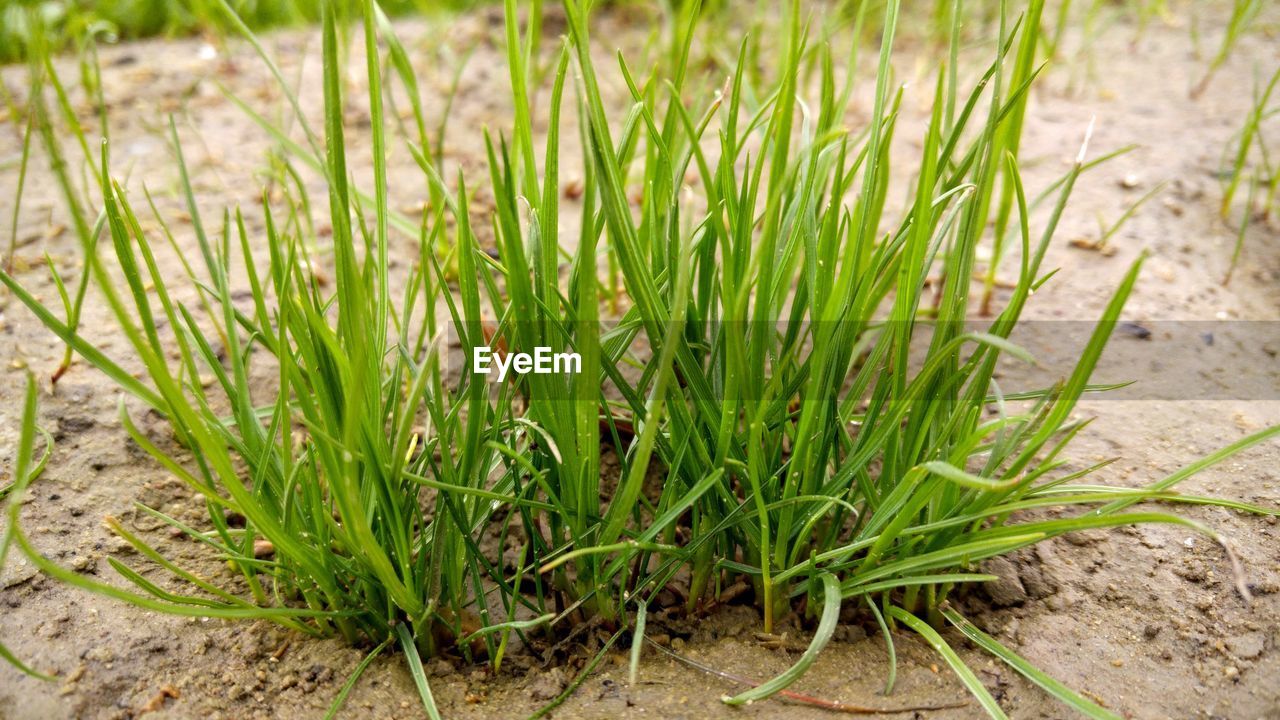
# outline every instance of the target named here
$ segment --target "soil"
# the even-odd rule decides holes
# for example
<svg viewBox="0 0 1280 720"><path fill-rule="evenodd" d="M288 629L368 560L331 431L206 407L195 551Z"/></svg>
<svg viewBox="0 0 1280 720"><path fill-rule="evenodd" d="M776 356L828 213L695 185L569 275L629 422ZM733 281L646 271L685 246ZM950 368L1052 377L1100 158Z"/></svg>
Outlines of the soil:
<svg viewBox="0 0 1280 720"><path fill-rule="evenodd" d="M1168 320L1216 322L1202 383L1190 378L1180 396L1087 399L1077 415L1096 418L1071 449L1076 468L1118 456L1094 481L1136 487L1259 429L1280 422L1280 382L1253 393L1210 392L1216 367L1276 368L1275 343L1250 344L1280 322L1280 239L1275 219L1253 223L1233 282L1223 287L1236 230L1218 217L1220 155L1247 109L1256 66L1267 72L1280 60L1280 43L1249 36L1199 99L1187 96L1206 64L1193 50L1184 14L1139 36L1122 21L1094 43L1092 61L1077 57L1049 69L1031 104L1021 155L1032 195L1066 170L1090 118L1096 118L1092 156L1135 142L1141 148L1091 171L1078 185L1047 263L1062 270L1030 303L1033 318L1092 321L1139 252L1151 253L1125 317L1148 328ZM1204 506L1179 511L1222 532L1240 556L1254 601L1241 599L1222 549L1180 527L1148 526L1074 534L990 565L1003 581L966 601L972 619L1052 676L1131 718L1280 718L1280 528L1275 519ZM37 668L58 675L48 684L0 666L0 719L99 718L307 718L321 716L363 654L337 641L297 637L268 624L175 618L81 592L44 576L15 555L0 575L0 640ZM183 219L163 118L175 112L206 221L241 203L253 232L262 226L254 213L270 138L217 90L220 83L258 108L283 104L249 47L192 40L140 42L102 50L102 77L113 138L113 168L138 197L144 180L184 248L195 247L190 224ZM181 562L219 572L193 544L161 532L132 508L139 501L197 523L205 510L180 483L130 449L117 417L117 391L105 378L78 362L51 392L45 383L39 415L58 440L48 469L23 508L23 525L45 554L80 573L115 582L108 555L145 567L101 525L104 514L123 518ZM446 157L474 178L486 172L479 129L509 124L500 22L490 12L453 21L405 22L397 27L412 51L430 114L439 111L454 59L473 47L450 123ZM628 685L626 652L615 651L551 717L827 717L830 712L774 700L735 710L719 702L735 685L646 649L637 684ZM892 696L880 695L889 661L881 637L854 621L792 689L830 700L889 708L965 702L966 693L932 649L905 632L896 636L898 679ZM498 674L445 659L427 661L432 688L446 718L525 717L562 691L578 669L544 667L539 658L516 653ZM762 681L789 666L808 637L795 627L780 648L758 641L759 616L747 606L730 606L698 622L650 625L682 655L722 671ZM46 252L67 279L78 274L78 249L61 199L37 150L19 218L18 279L48 301L56 296L41 258ZM0 300L0 483L9 480L25 367L45 379L58 364L62 347L18 303ZM1280 507L1280 444L1272 442L1195 476L1182 490ZM409 718L423 715L411 679L398 656L377 659L350 694L344 717ZM951 632L947 636L1013 718L1061 718L1070 710ZM270 35L266 42L289 79L300 78L305 113L319 115L318 34L296 30ZM1130 379L1158 377L1176 338L1130 331L1113 342L1134 351L1111 369ZM22 127L8 116L0 126L0 213L6 232L14 207ZM1110 255L1070 246L1069 239L1097 237L1098 215L1113 221L1137 198L1163 180L1170 184L1114 236ZM426 195L421 175L405 152L390 157L394 205L410 209ZM600 17L599 42L640 48L648 32L621 8ZM922 81L909 87L898 138L909 143L927 118L930 92ZM109 351L122 355L102 307L89 303L84 323ZM24 67L0 68L0 78L20 100L27 86ZM964 706L906 717L981 718L971 702ZM908 46L898 64L927 80L930 71ZM347 153L368 168L368 140L354 133ZM1201 28L1206 47L1217 41L1221 23ZM605 87L617 99L624 97L615 76ZM59 62L67 78L75 77L74 60ZM561 175L569 187L576 171L571 161ZM358 128L362 110L354 103L349 121ZM865 117L866 107L853 107L850 123ZM577 131L566 117L565 138Z"/></svg>

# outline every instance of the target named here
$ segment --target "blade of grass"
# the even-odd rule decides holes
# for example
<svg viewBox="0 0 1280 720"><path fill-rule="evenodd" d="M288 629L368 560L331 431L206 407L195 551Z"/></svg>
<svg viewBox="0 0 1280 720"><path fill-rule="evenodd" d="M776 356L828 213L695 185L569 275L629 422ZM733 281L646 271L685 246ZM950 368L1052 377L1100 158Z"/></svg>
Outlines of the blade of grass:
<svg viewBox="0 0 1280 720"><path fill-rule="evenodd" d="M824 649L834 633L838 619L842 598L839 582L833 574L823 574L820 578L823 588L824 604L819 624L809 645L799 659L788 669L774 678L756 687L734 696L721 698L724 703L730 705L741 705L767 698L786 688L802 675L817 658L818 654Z"/></svg>
<svg viewBox="0 0 1280 720"><path fill-rule="evenodd" d="M900 608L894 606L889 608L890 615L895 619L902 622L922 637L946 662L960 680L991 718L1003 720L1008 717L973 672L936 630L912 614Z"/></svg>
<svg viewBox="0 0 1280 720"><path fill-rule="evenodd" d="M1085 716L1097 720L1118 720L1120 716L1087 699L1055 680L975 626L952 608L943 606L942 611L944 617L974 643L999 658L1032 682L1068 706L1076 710Z"/></svg>

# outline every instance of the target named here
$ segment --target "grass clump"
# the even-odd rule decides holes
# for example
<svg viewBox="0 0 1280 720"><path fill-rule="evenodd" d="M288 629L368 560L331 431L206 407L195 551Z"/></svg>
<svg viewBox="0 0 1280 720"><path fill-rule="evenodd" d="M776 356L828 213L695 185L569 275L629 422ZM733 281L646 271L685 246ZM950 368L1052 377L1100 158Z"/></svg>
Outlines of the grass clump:
<svg viewBox="0 0 1280 720"><path fill-rule="evenodd" d="M236 581L216 584L176 564L117 522L111 528L172 576L173 591L112 559L129 589L84 578L42 558L13 520L15 543L50 575L155 610L189 615L267 618L300 632L404 650L428 714L436 714L419 655L449 649L499 665L509 640L587 619L621 632L679 580L688 612L703 611L747 587L768 633L783 614L797 609L817 624L811 646L787 673L726 701L740 705L780 692L819 658L846 601L861 603L886 631L900 622L935 646L991 716L1002 711L936 630L950 623L1050 692L1095 718L1111 715L972 629L947 602L961 586L989 580L979 562L1075 530L1148 522L1183 524L1216 539L1214 531L1173 513L1128 509L1143 500L1249 506L1171 492L1187 476L1280 432L1268 428L1138 491L1079 482L1101 466L1067 472L1066 449L1085 424L1071 419L1122 310L1138 278L1140 259L1117 288L1073 371L1054 387L1004 390L993 377L1002 356L1032 359L1009 340L1033 292L1054 274L1043 263L1078 176L1089 166L1084 149L1053 191L1050 217L1035 234L1016 159L1041 23L1005 11L974 84L961 88L955 48L937 72L930 115L911 156L894 149L904 95L890 68L900 3L886 2L869 118L856 130L846 126L851 83L841 81L831 42L813 44L797 2L785 12L776 48L742 43L725 86L690 63L701 10L687 2L674 13L659 63L645 76L617 58L627 98L608 101L592 54L587 5L564 0L567 36L553 64L544 143L533 135L537 5L522 29L516 2L505 6L514 127L486 140L495 252L482 243L471 204L476 178L448 178L429 139L408 57L372 0L360 3L374 159L371 192L355 187L347 160L338 7L323 5L325 126L299 142L255 114L282 146L283 200L262 200L263 233L255 237L239 210L224 213L220 227L204 223L172 131L200 265L175 282L156 255L173 237L147 237L128 193L112 179L106 147L96 162L102 203L97 223L62 179L85 255L86 273L130 344L131 359L110 359L77 328L69 299L61 317L6 272L0 281L74 351L170 423L173 444L146 435L122 404L121 419L134 442L206 500L210 527L201 530L144 507L230 564ZM491 382L484 375L446 373L444 352L454 336L468 366L476 349L575 351L582 372ZM391 211L385 158L395 144L414 155L434 200L417 222ZM978 261L990 220L1019 263L1012 291L983 300L992 317L974 329L971 292L994 285ZM559 166L570 151L585 161L579 225L561 230ZM315 252L314 219L292 162L324 175L332 242ZM383 99L397 82L408 93L413 124L401 137L389 133ZM583 132L575 144L559 134L568 92ZM391 242L413 241L412 268L393 274ZM1078 506L1079 514L1043 520L1022 511ZM617 482L602 477L602 452L617 456ZM513 563L485 542L521 547ZM901 165L912 178L899 189L893 173ZM60 152L54 135L41 133L50 155ZM636 619L634 663L644 623Z"/></svg>
<svg viewBox="0 0 1280 720"><path fill-rule="evenodd" d="M385 168L380 162L373 210L382 220L369 227L354 220L343 148L334 15L325 14L326 99L331 112L325 135L330 183L336 294L325 289L301 229L311 227L294 195L282 214L264 200L267 258L254 255L241 212L225 213L219 230L206 226L188 180L176 131L172 132L187 208L197 240L199 272L183 260L187 284L165 276L157 256L172 237L146 238L127 192L107 174L111 161L104 144L100 162L103 195L99 221L91 224L68 178L61 179L84 251L86 272L117 323L146 382L92 346L72 319L59 318L5 273L3 282L76 352L169 422L174 446L142 433L122 404L121 421L135 443L206 499L212 529L197 530L152 508L141 508L202 544L236 571L239 592L231 592L171 563L120 523L109 520L110 528L187 587L181 594L163 589L116 559L110 563L135 589L124 590L67 572L39 555L15 525L15 540L44 571L75 584L156 610L209 617L264 617L309 635L339 634L353 643L395 637L398 624L429 653L439 637L462 638L471 628L483 560L473 539L498 501L517 504L504 485L487 483L499 455L487 445L504 427L486 397L468 389L444 389L433 320L443 281L434 258L425 258L394 298L388 280ZM232 273L240 273L252 299L246 306L233 300ZM58 141L44 132L51 157L62 158ZM382 137L382 116L375 91L375 136ZM373 5L365 3L369 32L374 32ZM499 655L490 634L478 643ZM98 251L100 234L111 255Z"/></svg>

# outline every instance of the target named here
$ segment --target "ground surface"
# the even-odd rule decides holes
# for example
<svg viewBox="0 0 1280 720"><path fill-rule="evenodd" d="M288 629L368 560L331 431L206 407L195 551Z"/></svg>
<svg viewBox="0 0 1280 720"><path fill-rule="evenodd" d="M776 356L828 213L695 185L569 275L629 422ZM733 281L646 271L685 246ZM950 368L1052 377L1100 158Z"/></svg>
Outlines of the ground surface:
<svg viewBox="0 0 1280 720"><path fill-rule="evenodd" d="M1133 45L1131 28L1113 27L1096 46L1097 72L1089 78L1082 63L1051 69L1032 103L1022 157L1032 194L1063 172L1090 117L1096 117L1095 153L1138 142L1143 148L1092 172L1080 183L1048 262L1064 270L1032 301L1031 312L1043 319L1088 320L1096 316L1131 260L1145 248L1152 256L1126 313L1138 320L1280 321L1280 239L1275 226L1256 222L1232 284L1222 287L1234 234L1217 216L1219 154L1245 110L1255 62L1267 70L1280 61L1280 44L1250 37L1205 94L1193 102L1186 91L1202 73L1183 24L1155 24ZM1256 599L1248 607L1234 590L1222 551L1187 531L1163 526L1090 533L1049 542L998 570L1017 583L1005 607L970 611L978 622L1053 676L1134 718L1280 718L1280 525L1262 518L1204 507L1186 511L1234 540ZM45 684L0 666L0 719L73 717L317 717L362 655L336 641L311 641L259 624L191 620L155 615L57 584L14 556L0 575L0 638L23 658L60 678ZM200 40L140 43L103 51L103 81L111 112L115 172L137 188L144 179L185 247L193 247L190 226L181 222L171 155L161 134L165 113L176 112L207 216L236 203L255 204L268 141L265 134L220 95L217 82L262 108L281 105L257 62L243 47L201 60ZM24 525L40 548L61 563L102 579L115 577L104 557L122 548L100 524L106 514L155 530L131 509L137 500L197 522L204 510L179 483L129 449L116 416L117 392L104 378L79 363L41 403L41 421L59 440L50 465L23 511ZM1182 399L1089 400L1079 414L1097 418L1071 452L1079 466L1119 456L1096 480L1117 484L1147 483L1249 432L1280 421L1280 394L1209 393L1215 363L1275 368L1275 345L1259 353L1243 336L1272 324L1220 324L1201 383L1188 378ZM826 712L771 702L732 711L718 702L734 686L649 651L636 686L627 685L625 656L610 656L553 717L819 717ZM931 650L904 634L898 638L898 682L892 697L879 695L888 661L882 640L856 625L846 627L795 689L833 700L884 707L954 703L967 695ZM447 717L523 717L560 691L575 671L544 668L538 658L514 657L499 676L443 660L429 662L432 687ZM450 127L448 158L473 174L484 171L477 128L507 124L506 78L492 17L474 17L448 30L448 48L475 46ZM725 671L762 680L791 664L796 650L764 647L754 638L759 616L740 606L696 622L657 627L682 654ZM0 298L0 469L12 462L24 366L47 378L62 349L16 302ZM76 246L60 199L38 156L20 216L19 279L51 301L54 289L38 262L46 251L69 278L77 271ZM1280 506L1280 448L1274 442L1195 477L1184 490ZM347 717L419 718L414 688L398 656L378 659L350 695ZM1065 718L1069 712L1012 672L951 637L1014 718ZM1070 247L1070 238L1096 236L1097 215L1114 219L1146 190L1167 179L1171 184L1114 238L1114 256ZM269 38L287 76L313 84L319 66L316 35L302 31ZM20 131L10 118L0 125L0 216L6 231L13 212ZM1175 340L1157 331L1149 340L1119 337L1140 358L1111 369L1132 377L1158 377ZM403 151L392 157L392 189L398 204L410 207L425 195L421 177ZM415 54L431 111L450 78L437 53ZM927 114L928 89L909 90L900 138L911 138ZM176 556L218 573L190 544L152 532ZM103 309L90 302L85 323L114 350ZM441 28L407 23L400 32L429 46ZM610 18L600 37L626 44L625 19ZM21 96L24 69L9 66L0 75ZM929 717L979 717L973 704ZM357 137L349 153L366 159L369 148ZM304 93L307 112L316 112L318 93Z"/></svg>

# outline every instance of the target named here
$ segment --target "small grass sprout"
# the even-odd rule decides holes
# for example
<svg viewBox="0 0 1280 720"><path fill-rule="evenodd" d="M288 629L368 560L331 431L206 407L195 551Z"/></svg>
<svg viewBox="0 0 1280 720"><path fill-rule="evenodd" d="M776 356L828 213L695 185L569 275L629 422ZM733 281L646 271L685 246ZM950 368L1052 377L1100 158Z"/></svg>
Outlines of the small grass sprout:
<svg viewBox="0 0 1280 720"><path fill-rule="evenodd" d="M1246 234L1256 214L1264 221L1269 220L1280 195L1280 164L1267 149L1266 130L1271 129L1280 113L1280 103L1273 102L1273 97L1280 80L1280 67L1263 83L1256 82L1251 107L1241 128L1224 149L1223 160L1224 169L1220 174L1224 179L1222 201L1219 214L1225 219L1229 219L1235 206L1235 200L1241 187L1247 187L1246 198L1237 225L1236 240L1229 269L1223 280L1224 285L1229 282L1238 263Z"/></svg>
<svg viewBox="0 0 1280 720"><path fill-rule="evenodd" d="M4 567L9 552L15 541L22 542L17 521L26 490L44 471L53 449L53 437L37 424L37 400L38 386L31 374L27 372L16 450L14 454L10 481L0 486L0 502L4 503L6 526L0 541L0 568ZM0 657L25 674L52 682L53 678L28 666L0 641ZM43 438L44 449L38 459L34 453L38 434Z"/></svg>
<svg viewBox="0 0 1280 720"><path fill-rule="evenodd" d="M1211 59L1203 77L1191 90L1192 98L1199 97L1209 86L1214 76L1226 62L1240 41L1247 33L1267 5L1266 0L1232 0L1230 12L1221 43Z"/></svg>
<svg viewBox="0 0 1280 720"><path fill-rule="evenodd" d="M1109 256L1114 254L1117 250L1111 244L1111 240L1138 211L1142 206L1162 192L1167 185L1166 181L1157 184L1128 206L1122 214L1113 223L1108 223L1099 212L1098 219L1099 230L1097 239L1083 238L1074 238L1071 242L1072 246L1084 249L1097 251L1104 255Z"/></svg>

